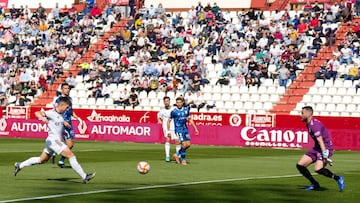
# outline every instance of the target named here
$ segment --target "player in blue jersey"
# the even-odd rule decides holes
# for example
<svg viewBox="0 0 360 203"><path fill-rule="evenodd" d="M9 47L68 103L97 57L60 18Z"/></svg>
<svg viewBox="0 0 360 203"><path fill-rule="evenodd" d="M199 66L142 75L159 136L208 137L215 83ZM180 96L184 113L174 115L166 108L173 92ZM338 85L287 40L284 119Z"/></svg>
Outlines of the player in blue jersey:
<svg viewBox="0 0 360 203"><path fill-rule="evenodd" d="M167 126L167 132L171 133L170 132L171 126L171 120L173 120L175 128L175 132L179 138L181 144L181 148L180 149L177 153L173 155L173 157L176 161L178 164L187 165L186 158L186 151L190 146L191 145L189 132L188 128L187 123L188 122L192 125L195 131L195 134L198 136L199 132L194 122L191 118L190 116L190 112L189 108L184 106L184 100L182 97L178 97L177 99L176 97L176 108L171 111L170 115L170 119L168 119Z"/></svg>
<svg viewBox="0 0 360 203"><path fill-rule="evenodd" d="M334 179L338 184L340 192L344 190L344 176L338 176L333 173L329 169L325 168L327 164L332 165L332 160L330 159L333 154L334 150L330 135L324 125L320 121L313 117L313 108L310 106L306 106L302 108L301 117L302 121L306 122L306 126L308 130L309 134L314 141L314 147L306 152L301 158L298 162L296 166L300 173L311 182L311 185L305 188L305 190L315 190L320 188L320 184L316 181L307 168L310 164L314 163L315 164L314 168L315 172L326 177Z"/></svg>
<svg viewBox="0 0 360 203"><path fill-rule="evenodd" d="M71 149L72 149L74 145L73 143L74 135L75 137L74 130L72 124L72 117L73 117L78 120L79 120L80 124L82 121L80 117L79 117L73 112L72 105L70 105L70 107L63 113L64 121L64 134L63 138L67 146ZM61 94L55 101L55 105L57 105L60 99L65 97L69 98L70 102L72 102L72 100L70 96L69 95L70 91L70 87L68 83L62 83L61 86ZM65 168L65 163L64 165L65 157L63 156L59 159L58 163L58 167ZM54 161L56 154L53 154L52 160L53 164L56 161Z"/></svg>
<svg viewBox="0 0 360 203"><path fill-rule="evenodd" d="M36 117L43 122L47 123L48 127L48 135L46 139L45 146L44 150L39 157L32 157L22 162L16 162L14 172L15 177L24 167L34 166L33 165L45 163L50 158L52 153L60 154L68 158L72 169L82 178L83 183L87 183L89 181L94 177L96 173L92 173L86 174L81 166L78 162L75 155L62 141L63 137L62 137L64 130L64 119L62 114L66 111L71 104L70 100L66 97L61 97L58 102L58 105L53 109L45 111L39 111L35 112Z"/></svg>

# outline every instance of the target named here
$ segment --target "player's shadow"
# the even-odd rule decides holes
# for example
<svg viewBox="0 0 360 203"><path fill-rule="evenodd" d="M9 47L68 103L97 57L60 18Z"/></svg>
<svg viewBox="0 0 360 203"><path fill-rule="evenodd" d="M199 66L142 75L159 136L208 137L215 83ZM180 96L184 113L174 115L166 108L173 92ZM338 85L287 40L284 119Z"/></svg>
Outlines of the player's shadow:
<svg viewBox="0 0 360 203"><path fill-rule="evenodd" d="M47 180L51 181L55 181L68 182L79 182L74 180L78 180L78 178L48 178Z"/></svg>
<svg viewBox="0 0 360 203"><path fill-rule="evenodd" d="M52 168L66 169L71 169L71 166L63 166L62 168L57 166Z"/></svg>
<svg viewBox="0 0 360 203"><path fill-rule="evenodd" d="M320 186L322 187L319 188L312 191L325 191L330 190L328 188ZM298 185L297 188L297 189L304 190L305 190L305 189L307 186Z"/></svg>

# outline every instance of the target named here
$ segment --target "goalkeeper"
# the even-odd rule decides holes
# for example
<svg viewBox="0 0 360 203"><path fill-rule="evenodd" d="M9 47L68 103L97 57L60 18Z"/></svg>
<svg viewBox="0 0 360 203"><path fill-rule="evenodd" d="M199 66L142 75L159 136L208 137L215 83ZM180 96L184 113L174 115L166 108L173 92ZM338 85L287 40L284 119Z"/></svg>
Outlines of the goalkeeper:
<svg viewBox="0 0 360 203"><path fill-rule="evenodd" d="M344 190L344 176L338 176L333 173L329 169L325 168L327 164L332 165L332 160L330 159L333 154L333 146L330 135L324 125L318 120L313 117L313 108L310 106L306 106L302 108L301 117L302 121L306 122L306 126L310 135L314 141L315 144L313 148L307 151L301 158L298 162L296 166L300 173L311 182L311 185L305 188L305 190L315 190L320 188L320 184L316 181L307 168L310 164L315 163L314 169L316 173L320 174L327 177L334 179L338 184L340 192Z"/></svg>

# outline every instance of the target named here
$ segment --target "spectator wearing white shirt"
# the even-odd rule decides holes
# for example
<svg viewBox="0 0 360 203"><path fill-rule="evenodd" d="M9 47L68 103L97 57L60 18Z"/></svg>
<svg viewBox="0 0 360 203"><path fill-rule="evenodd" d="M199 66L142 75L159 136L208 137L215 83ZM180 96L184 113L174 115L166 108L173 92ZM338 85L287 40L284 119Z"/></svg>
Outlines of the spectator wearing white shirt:
<svg viewBox="0 0 360 203"><path fill-rule="evenodd" d="M192 108L196 108L199 113L200 109L204 107L206 103L204 100L204 99L201 92L199 91L196 92L196 93L192 95L192 99L193 103L189 106Z"/></svg>
<svg viewBox="0 0 360 203"><path fill-rule="evenodd" d="M231 47L231 49L227 56L223 62L223 66L225 67L232 66L234 62L238 57L238 53L235 51L235 47Z"/></svg>
<svg viewBox="0 0 360 203"><path fill-rule="evenodd" d="M265 45L266 47L268 43L268 39L266 35L266 32L264 32L262 36L262 38L260 38L257 44L257 46L262 47L260 48L265 48Z"/></svg>
<svg viewBox="0 0 360 203"><path fill-rule="evenodd" d="M340 67L340 63L337 57L336 56L332 56L334 57L328 61L327 66L327 78L333 78L334 81L337 77L337 71Z"/></svg>
<svg viewBox="0 0 360 203"><path fill-rule="evenodd" d="M126 68L125 68L124 72L122 72L119 83L127 83L127 85L132 78L132 75L130 71Z"/></svg>
<svg viewBox="0 0 360 203"><path fill-rule="evenodd" d="M340 64L343 64L345 61L347 64L347 65L351 64L352 60L352 57L353 53L351 49L350 49L348 44L344 44L344 45L343 49L342 47L340 51L342 56L340 60Z"/></svg>

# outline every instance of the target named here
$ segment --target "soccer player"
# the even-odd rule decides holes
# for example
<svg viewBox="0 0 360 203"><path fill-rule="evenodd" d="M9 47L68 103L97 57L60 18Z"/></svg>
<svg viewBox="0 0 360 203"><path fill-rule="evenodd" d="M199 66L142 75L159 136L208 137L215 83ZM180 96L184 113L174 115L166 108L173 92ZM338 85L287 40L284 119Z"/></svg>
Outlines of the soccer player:
<svg viewBox="0 0 360 203"><path fill-rule="evenodd" d="M193 120L191 119L190 114L189 108L184 106L184 100L182 97L178 97L177 99L176 97L176 108L172 110L170 114L170 118L167 122L167 133L169 134L171 133L170 129L171 125L171 120L174 120L174 124L175 132L179 138L181 145L181 147L179 151L173 155L173 157L176 161L176 163L184 165L187 165L186 158L186 151L190 146L191 145L189 131L188 132L187 120L192 125L195 131L195 134L198 136L199 132Z"/></svg>
<svg viewBox="0 0 360 203"><path fill-rule="evenodd" d="M40 157L32 157L22 162L16 162L15 164L14 175L16 176L19 172L19 171L25 167L30 166L37 164L42 164L49 160L51 156L54 152L68 158L72 169L82 178L83 183L87 183L89 181L94 177L96 173L92 173L86 174L78 162L74 154L67 145L62 142L62 137L64 129L64 119L62 114L72 105L68 97L63 97L59 99L58 104L54 109L45 111L46 112L40 111L35 112L36 117L43 122L47 123L49 129L47 139L46 137L45 147Z"/></svg>
<svg viewBox="0 0 360 203"><path fill-rule="evenodd" d="M324 125L320 121L313 117L313 108L310 106L306 106L302 108L301 117L302 121L306 122L306 126L311 137L314 141L315 144L313 148L307 151L301 158L298 162L296 166L300 173L311 182L311 185L305 188L305 190L315 190L320 188L320 184L316 181L307 168L310 164L315 163L314 169L316 173L320 174L327 177L334 179L338 184L340 192L344 190L344 177L335 175L335 174L325 167L328 164L332 165L331 157L334 151L333 146L330 135Z"/></svg>
<svg viewBox="0 0 360 203"><path fill-rule="evenodd" d="M167 129L167 123L170 118L170 114L174 107L171 107L170 102L170 97L166 96L163 99L164 104L164 108L159 111L157 117L158 115L158 123L163 125L162 126L163 130L166 141L165 144L165 153L166 157L165 160L166 162L170 162L170 144L171 140L174 140L176 145L176 151L177 153L180 149L181 147L180 145L179 138L176 133L175 135L174 128L174 124L172 120L170 126L170 131L168 134Z"/></svg>
<svg viewBox="0 0 360 203"><path fill-rule="evenodd" d="M69 107L63 114L64 118L64 124L65 128L63 138L64 139L67 146L71 149L72 149L74 145L73 141L75 134L74 135L74 130L72 124L72 117L73 117L78 120L79 120L80 124L82 121L80 117L78 117L73 111L71 103ZM61 94L55 101L55 105L57 105L60 99L64 97L70 98L69 99L72 103L72 99L69 95L70 91L70 87L68 83L62 83L61 86ZM65 163L64 165L65 157L63 156L59 159L58 164L59 168L65 168ZM55 162L55 158L56 154L53 154L52 158L51 159L53 163Z"/></svg>

